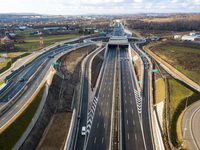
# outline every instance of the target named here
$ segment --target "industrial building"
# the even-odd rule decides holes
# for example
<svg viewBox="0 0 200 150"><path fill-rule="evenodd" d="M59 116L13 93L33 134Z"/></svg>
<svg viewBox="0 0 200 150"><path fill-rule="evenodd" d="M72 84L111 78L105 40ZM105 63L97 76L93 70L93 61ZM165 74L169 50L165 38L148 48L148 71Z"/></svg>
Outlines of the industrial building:
<svg viewBox="0 0 200 150"><path fill-rule="evenodd" d="M200 36L191 36L185 35L183 36L182 36L181 40L184 41L200 41Z"/></svg>
<svg viewBox="0 0 200 150"><path fill-rule="evenodd" d="M181 35L174 35L174 39L179 40L181 40Z"/></svg>

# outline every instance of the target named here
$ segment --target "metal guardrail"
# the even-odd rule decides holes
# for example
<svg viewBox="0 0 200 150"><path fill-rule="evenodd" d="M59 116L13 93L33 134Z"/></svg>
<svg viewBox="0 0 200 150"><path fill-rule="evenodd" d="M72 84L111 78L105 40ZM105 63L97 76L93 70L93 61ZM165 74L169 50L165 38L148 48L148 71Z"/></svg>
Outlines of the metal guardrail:
<svg viewBox="0 0 200 150"><path fill-rule="evenodd" d="M10 81L6 84L7 85L3 87L0 91L0 95L4 93L10 86L11 88L12 83L13 85L13 80Z"/></svg>
<svg viewBox="0 0 200 150"><path fill-rule="evenodd" d="M44 67L44 65L47 61L49 59L46 59L40 66L36 71L29 79L23 87L11 98L13 99L11 99L4 105L0 108L0 113L2 111L15 99L19 94L27 85L28 83L29 85L29 83L33 78L40 70L42 67L43 65Z"/></svg>

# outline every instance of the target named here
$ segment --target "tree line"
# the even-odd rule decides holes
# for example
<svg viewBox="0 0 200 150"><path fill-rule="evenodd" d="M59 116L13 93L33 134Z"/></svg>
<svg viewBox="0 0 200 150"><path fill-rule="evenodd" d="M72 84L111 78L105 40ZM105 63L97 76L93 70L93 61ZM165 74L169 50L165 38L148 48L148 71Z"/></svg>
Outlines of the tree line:
<svg viewBox="0 0 200 150"><path fill-rule="evenodd" d="M141 29L156 30L160 30L177 31L187 31L194 30L199 31L200 29L200 20L194 20L180 19L182 20L178 20L170 22L149 22L138 20L126 20L127 23L129 28L132 29Z"/></svg>

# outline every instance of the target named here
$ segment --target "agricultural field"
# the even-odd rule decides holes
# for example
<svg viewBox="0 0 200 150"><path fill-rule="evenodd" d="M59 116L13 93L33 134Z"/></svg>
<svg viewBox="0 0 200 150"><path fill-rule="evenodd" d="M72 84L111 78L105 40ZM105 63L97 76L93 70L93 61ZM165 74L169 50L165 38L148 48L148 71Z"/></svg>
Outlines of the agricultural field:
<svg viewBox="0 0 200 150"><path fill-rule="evenodd" d="M189 44L184 42L167 42L161 43L163 42L158 42L156 43L158 44L153 47L151 47L151 50L156 54L176 68L181 72L190 78L197 83L199 83L200 81L200 49L198 48L199 44L198 43L195 47L194 43Z"/></svg>
<svg viewBox="0 0 200 150"><path fill-rule="evenodd" d="M44 46L42 47L39 46L40 40L38 36L37 35L37 39L25 40L25 43L18 43L14 45L18 48L15 50L19 52L28 51L33 51L38 50L47 46L51 45L52 43L59 42L66 40L68 40L74 38L80 37L80 35L76 35L70 34L71 35L60 36L56 36L50 37L52 36L44 37L43 40Z"/></svg>

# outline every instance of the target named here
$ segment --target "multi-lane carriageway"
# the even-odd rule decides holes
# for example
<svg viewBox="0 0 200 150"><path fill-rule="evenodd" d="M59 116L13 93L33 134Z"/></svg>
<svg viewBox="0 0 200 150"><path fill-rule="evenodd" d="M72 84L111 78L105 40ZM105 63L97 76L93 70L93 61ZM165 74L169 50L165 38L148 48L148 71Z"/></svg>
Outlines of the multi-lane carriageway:
<svg viewBox="0 0 200 150"><path fill-rule="evenodd" d="M128 45L108 45L108 49L104 64L100 81L94 100L94 104L87 118L87 123L89 123L86 136L85 136L83 149L90 150L107 150L113 148L113 136L114 116L115 112L114 107L116 101L115 94L119 94L120 100L120 116L119 114L120 120L121 124L118 128L119 136L119 141L121 141L121 148L124 150L136 150L140 149L149 150L153 149L152 139L150 125L148 110L149 105L148 92L148 87L144 88L144 98L139 96L133 71L132 62L129 56L128 49ZM149 82L148 81L148 69L144 72L145 82ZM116 86L119 82L120 89L120 93L115 93ZM119 78L117 82L116 78L116 74L119 73ZM117 72L117 65L119 65L119 72ZM146 83L143 85L148 86L148 83ZM145 62L148 60L144 60Z"/></svg>

